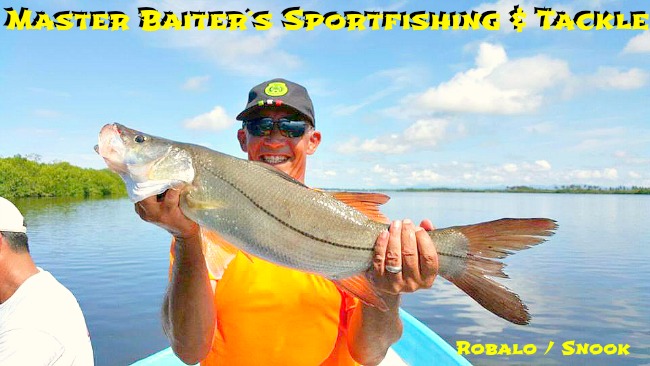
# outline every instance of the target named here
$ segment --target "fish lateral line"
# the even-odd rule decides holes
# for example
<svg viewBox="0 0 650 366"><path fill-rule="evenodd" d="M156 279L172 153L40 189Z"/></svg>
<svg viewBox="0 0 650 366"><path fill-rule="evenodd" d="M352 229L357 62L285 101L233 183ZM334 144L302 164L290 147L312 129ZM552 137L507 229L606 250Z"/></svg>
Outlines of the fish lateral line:
<svg viewBox="0 0 650 366"><path fill-rule="evenodd" d="M332 246L339 248L363 251L374 251L373 247L368 248L336 243L317 237L297 228L278 217L272 213L260 204L258 203L235 184L208 167L204 165L205 170L211 173L216 177L233 188L249 200L252 204L270 217L283 225L289 229L301 235L313 240ZM310 188L304 186L308 189Z"/></svg>

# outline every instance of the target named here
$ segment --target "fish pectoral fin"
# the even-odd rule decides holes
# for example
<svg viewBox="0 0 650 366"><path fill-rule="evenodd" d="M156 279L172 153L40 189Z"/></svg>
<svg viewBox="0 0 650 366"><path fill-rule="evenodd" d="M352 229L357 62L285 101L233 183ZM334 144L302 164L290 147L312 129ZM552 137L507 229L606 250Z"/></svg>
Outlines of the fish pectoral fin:
<svg viewBox="0 0 650 366"><path fill-rule="evenodd" d="M210 279L217 280L221 279L225 270L230 262L231 262L239 251L240 250L228 242L217 233L201 227L202 247L210 277Z"/></svg>
<svg viewBox="0 0 650 366"><path fill-rule="evenodd" d="M209 210L220 209L225 207L225 203L222 201L205 201L194 199L190 193L185 196L186 205L190 208L196 210Z"/></svg>
<svg viewBox="0 0 650 366"><path fill-rule="evenodd" d="M331 195L338 200L356 209L364 214L369 218L376 221L387 224L391 221L382 213L380 211L378 206L387 202L390 198L389 196L379 193L357 192L332 192Z"/></svg>
<svg viewBox="0 0 650 366"><path fill-rule="evenodd" d="M387 311L388 308L384 300L379 296L374 288L365 275L364 273L351 277L338 280L332 280L336 286L367 304L375 307L382 311Z"/></svg>

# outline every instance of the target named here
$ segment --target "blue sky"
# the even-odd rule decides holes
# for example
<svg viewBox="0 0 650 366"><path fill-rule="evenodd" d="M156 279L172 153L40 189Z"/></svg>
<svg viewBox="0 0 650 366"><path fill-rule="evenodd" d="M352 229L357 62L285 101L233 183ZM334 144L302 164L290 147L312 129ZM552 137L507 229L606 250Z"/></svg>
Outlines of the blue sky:
<svg viewBox="0 0 650 366"><path fill-rule="evenodd" d="M115 121L147 133L199 144L243 158L235 137L237 125L234 118L244 106L249 88L272 77L284 77L307 86L315 103L317 127L323 134L322 144L308 163L307 184L318 187L353 188L552 186L570 184L650 186L650 32L638 30L541 31L533 7L547 7L573 14L579 11L650 11L628 1L371 1L360 0L341 5L320 0L282 4L276 1L101 1L50 0L46 1L3 1L3 8L24 6L35 11L123 11L131 17L128 31L11 31L0 27L0 126L2 130L0 157L37 154L46 162L60 160L84 167L103 168L103 162L93 151L101 125ZM501 30L394 30L335 31L321 26L312 31L287 31L281 26L282 10L292 5L324 14L331 11L498 11ZM138 7L151 7L161 11L269 11L273 16L270 31L243 31L205 30L144 32L138 25ZM508 13L517 3L528 15L523 32L513 32ZM0 9L0 20L8 14Z"/></svg>

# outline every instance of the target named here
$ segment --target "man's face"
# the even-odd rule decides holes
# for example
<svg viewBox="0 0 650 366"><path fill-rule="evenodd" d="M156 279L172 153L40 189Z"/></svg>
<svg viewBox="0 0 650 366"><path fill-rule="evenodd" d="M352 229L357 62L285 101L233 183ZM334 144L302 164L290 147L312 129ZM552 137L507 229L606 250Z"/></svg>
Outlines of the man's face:
<svg viewBox="0 0 650 366"><path fill-rule="evenodd" d="M245 128L238 131L238 137L242 150L248 153L248 160L264 162L271 165L288 174L299 181L304 182L305 171L306 167L306 156L314 153L319 145L321 138L320 132L316 131L310 127L306 130L304 135L296 138L289 138L282 135L275 126L270 135L258 137L250 134ZM269 107L261 110L258 115L252 117L269 117L275 120L296 114L289 109Z"/></svg>

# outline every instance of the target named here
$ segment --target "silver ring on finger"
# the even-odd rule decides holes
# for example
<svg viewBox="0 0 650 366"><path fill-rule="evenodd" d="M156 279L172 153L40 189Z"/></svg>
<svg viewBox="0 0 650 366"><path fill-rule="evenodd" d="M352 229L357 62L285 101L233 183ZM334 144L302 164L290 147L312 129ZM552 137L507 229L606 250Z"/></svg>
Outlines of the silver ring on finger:
<svg viewBox="0 0 650 366"><path fill-rule="evenodd" d="M389 272L389 273L396 274L400 273L402 271L402 267L400 266L392 266L386 265L385 268L385 270Z"/></svg>

